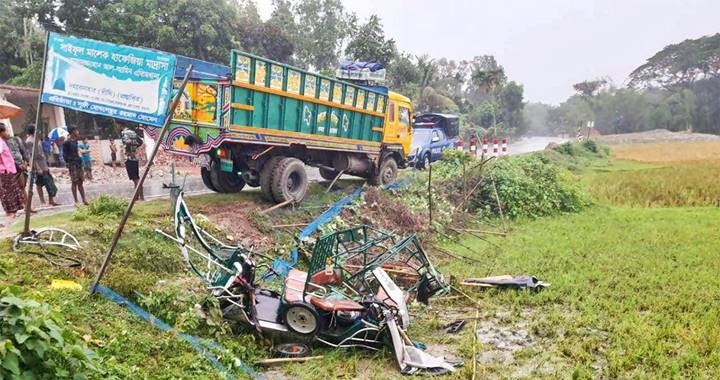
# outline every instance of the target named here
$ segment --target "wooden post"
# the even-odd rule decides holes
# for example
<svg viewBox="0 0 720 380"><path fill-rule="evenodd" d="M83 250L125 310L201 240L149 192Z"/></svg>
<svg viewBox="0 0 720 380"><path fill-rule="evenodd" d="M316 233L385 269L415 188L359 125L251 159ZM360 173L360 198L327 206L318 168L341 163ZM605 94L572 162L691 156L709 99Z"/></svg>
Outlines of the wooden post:
<svg viewBox="0 0 720 380"><path fill-rule="evenodd" d="M112 255L122 234L127 221L129 217L139 192L142 187L149 172L154 159L162 143L162 139L169 125L176 108L183 93L193 69L192 64L188 66L186 73L175 97L168 110L167 116L158 136L158 143L156 143L142 174L119 224L110 247L99 270L91 289L91 295L97 291L97 287L106 270Z"/></svg>
<svg viewBox="0 0 720 380"><path fill-rule="evenodd" d="M428 166L428 191L427 189L428 195L428 204L429 220L429 224L431 229L433 228L432 223L432 190L431 186L432 174L432 164L429 163Z"/></svg>
<svg viewBox="0 0 720 380"><path fill-rule="evenodd" d="M25 205L25 214L24 227L21 236L25 237L30 234L30 223L32 206L33 188L37 174L34 169L35 158L35 152L38 145L42 143L38 138L40 124L42 113L42 95L44 86L48 45L49 43L49 33L46 31L46 40L42 67L40 89L37 104L34 139L33 148L29 165L30 167L30 175L28 179L27 188L27 197Z"/></svg>

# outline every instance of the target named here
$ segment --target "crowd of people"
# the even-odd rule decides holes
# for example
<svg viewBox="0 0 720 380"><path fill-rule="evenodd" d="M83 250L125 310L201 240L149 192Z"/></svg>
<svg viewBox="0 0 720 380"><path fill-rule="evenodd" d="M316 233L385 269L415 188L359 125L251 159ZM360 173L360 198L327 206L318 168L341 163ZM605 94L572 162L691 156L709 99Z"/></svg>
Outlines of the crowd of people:
<svg viewBox="0 0 720 380"><path fill-rule="evenodd" d="M50 169L51 165L67 168L71 184L70 188L76 205L88 203L84 185L85 180L93 180L91 147L86 138L81 138L79 129L73 125L65 129L67 133L52 140L48 137L41 138L34 125L28 125L25 129L25 140L12 135L5 124L0 123L0 202L7 216L12 217L24 210L26 205L28 180L35 182L39 200L42 205L60 206L56 200L58 189ZM143 139L136 132L124 125L117 125L125 155L125 167L129 179L137 186L139 179L139 163L137 155L138 150L143 144ZM111 166L114 168L118 158L117 149L114 140L110 140ZM138 200L144 200L142 189L138 192ZM35 145L36 139L42 142ZM32 160L33 168L29 167ZM47 203L45 197L47 191Z"/></svg>

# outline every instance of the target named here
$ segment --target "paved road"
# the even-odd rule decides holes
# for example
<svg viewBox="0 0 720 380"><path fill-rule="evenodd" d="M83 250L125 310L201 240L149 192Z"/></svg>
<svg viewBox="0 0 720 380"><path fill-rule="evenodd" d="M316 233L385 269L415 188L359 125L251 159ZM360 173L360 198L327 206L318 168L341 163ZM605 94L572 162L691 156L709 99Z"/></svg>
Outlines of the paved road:
<svg viewBox="0 0 720 380"><path fill-rule="evenodd" d="M556 143L560 144L569 140L567 138L555 137L524 137L517 141L508 144L508 151L509 155L515 155L544 150L547 145L551 143Z"/></svg>

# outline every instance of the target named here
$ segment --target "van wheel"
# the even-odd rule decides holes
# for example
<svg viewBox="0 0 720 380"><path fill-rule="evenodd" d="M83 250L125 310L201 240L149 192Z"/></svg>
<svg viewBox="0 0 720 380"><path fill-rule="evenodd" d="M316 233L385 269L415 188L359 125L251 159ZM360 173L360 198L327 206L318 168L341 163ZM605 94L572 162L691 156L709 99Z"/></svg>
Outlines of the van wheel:
<svg viewBox="0 0 720 380"><path fill-rule="evenodd" d="M271 187L272 177L276 167L281 160L285 158L284 156L275 156L268 159L264 164L260 171L260 176L259 183L261 190L262 195L264 199L271 202L275 202L272 192Z"/></svg>
<svg viewBox="0 0 720 380"><path fill-rule="evenodd" d="M309 185L305 168L304 163L297 158L288 157L279 162L274 171L272 176L271 187L273 197L276 202L280 203L292 200L299 203L305 196Z"/></svg>
<svg viewBox="0 0 720 380"><path fill-rule="evenodd" d="M371 185L380 186L387 185L393 183L397 180L398 171L398 167L397 163L393 157L389 156L382 161L376 174L370 177L369 181Z"/></svg>
<svg viewBox="0 0 720 380"><path fill-rule="evenodd" d="M202 166L201 171L201 175L202 181L207 188L215 192L219 192L218 191L212 183L210 170Z"/></svg>
<svg viewBox="0 0 720 380"><path fill-rule="evenodd" d="M319 168L319 170L320 174L323 179L331 181L335 179L339 172L322 168Z"/></svg>

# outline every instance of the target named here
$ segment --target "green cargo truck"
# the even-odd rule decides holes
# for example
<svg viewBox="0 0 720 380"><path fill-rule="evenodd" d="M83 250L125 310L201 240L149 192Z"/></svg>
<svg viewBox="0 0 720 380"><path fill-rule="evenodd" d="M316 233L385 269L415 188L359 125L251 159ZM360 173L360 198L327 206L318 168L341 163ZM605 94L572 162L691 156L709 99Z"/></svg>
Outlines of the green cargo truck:
<svg viewBox="0 0 720 380"><path fill-rule="evenodd" d="M364 177L374 184L387 184L396 180L398 168L405 167L412 137L411 121L412 107L410 100L383 87L367 87L323 76L239 51L233 51L228 75L195 76L186 88L181 105L176 112L164 145L167 151L196 157L201 165L204 184L216 192L238 192L245 186L260 187L264 196L274 202L301 201L309 188L305 165L318 167L323 178L332 180L340 173ZM223 66L214 65L219 73Z"/></svg>

